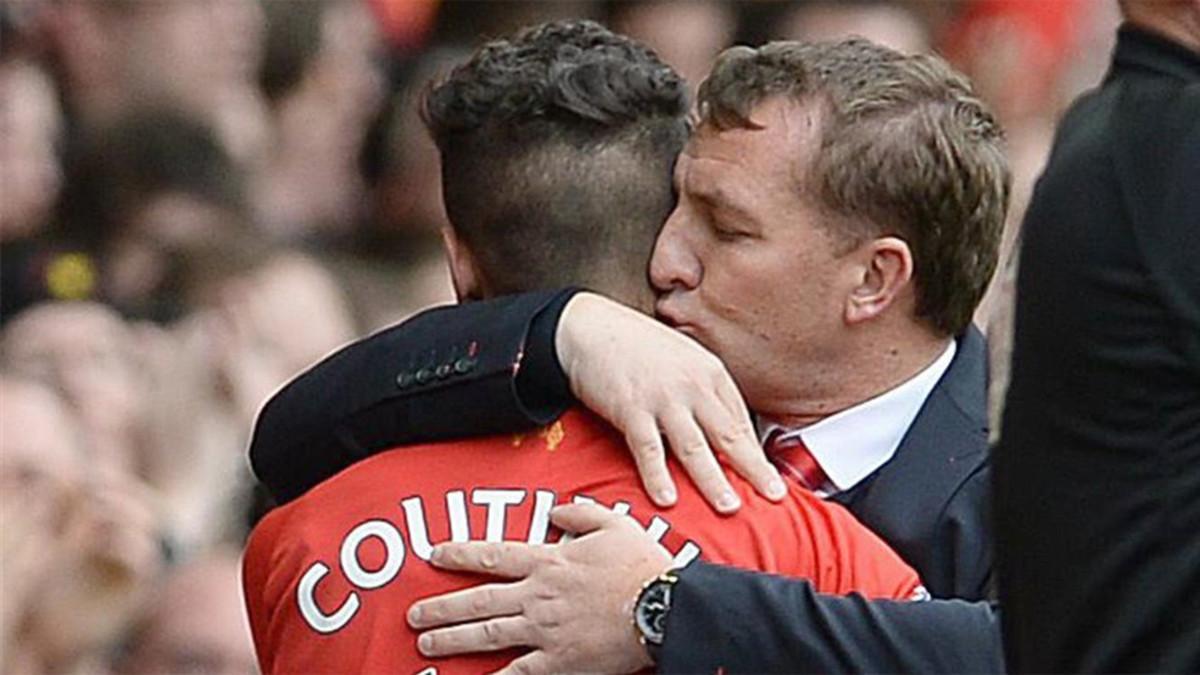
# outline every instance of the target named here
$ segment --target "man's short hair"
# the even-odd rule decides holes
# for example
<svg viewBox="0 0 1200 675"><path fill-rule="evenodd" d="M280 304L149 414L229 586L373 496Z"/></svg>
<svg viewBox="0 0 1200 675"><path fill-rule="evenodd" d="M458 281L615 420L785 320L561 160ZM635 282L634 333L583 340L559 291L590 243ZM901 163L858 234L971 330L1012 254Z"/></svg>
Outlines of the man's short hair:
<svg viewBox="0 0 1200 675"><path fill-rule="evenodd" d="M913 252L917 315L943 334L954 335L966 330L995 270L1012 179L1002 147L1002 132L993 115L973 91L968 80L935 55L905 55L859 38L833 43L774 42L756 49L738 46L723 53L699 91L700 122L720 129L757 127L749 115L758 104L778 96L815 106L822 126L816 151L796 172L800 192L811 197L827 216L825 225L833 234L845 237L850 248L868 237L891 235L907 240Z"/></svg>
<svg viewBox="0 0 1200 675"><path fill-rule="evenodd" d="M424 97L422 116L442 155L443 192L450 222L475 256L491 294L575 284L604 288L631 282L643 284L656 233L674 205L670 171L688 135L686 84L648 48L588 20L548 22L525 30L513 38L490 42Z"/></svg>

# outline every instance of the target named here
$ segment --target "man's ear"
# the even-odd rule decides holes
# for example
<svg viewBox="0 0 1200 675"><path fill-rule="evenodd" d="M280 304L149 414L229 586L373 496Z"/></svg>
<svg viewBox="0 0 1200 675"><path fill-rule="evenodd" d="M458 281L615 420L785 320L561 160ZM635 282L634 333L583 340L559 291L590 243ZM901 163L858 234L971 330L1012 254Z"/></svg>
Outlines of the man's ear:
<svg viewBox="0 0 1200 675"><path fill-rule="evenodd" d="M858 260L856 284L847 297L845 308L845 319L848 324L857 324L877 318L894 305L912 280L914 266L912 254L907 242L897 237L882 237L866 242L862 250L852 253Z"/></svg>
<svg viewBox="0 0 1200 675"><path fill-rule="evenodd" d="M452 227L441 227L441 234L444 247L456 296L459 302L483 299L482 278L473 254L463 241L457 236Z"/></svg>

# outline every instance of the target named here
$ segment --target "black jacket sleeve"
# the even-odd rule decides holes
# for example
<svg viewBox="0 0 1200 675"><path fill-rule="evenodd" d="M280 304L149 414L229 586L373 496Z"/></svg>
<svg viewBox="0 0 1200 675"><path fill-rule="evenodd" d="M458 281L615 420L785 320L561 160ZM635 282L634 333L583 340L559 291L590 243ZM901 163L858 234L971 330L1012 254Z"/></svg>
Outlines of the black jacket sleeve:
<svg viewBox="0 0 1200 675"><path fill-rule="evenodd" d="M998 613L988 603L953 600L933 600L921 602L869 601L857 595L837 596L817 594L809 582L697 562L681 571L666 627L666 639L659 656L658 671L667 673L736 672L821 672L1004 673L1004 665Z"/></svg>
<svg viewBox="0 0 1200 675"><path fill-rule="evenodd" d="M432 309L341 349L292 380L266 402L256 421L249 451L253 471L281 504L294 498L363 457L400 445L522 430L554 420L573 401L554 349L555 330L562 311L577 288L525 294Z"/></svg>

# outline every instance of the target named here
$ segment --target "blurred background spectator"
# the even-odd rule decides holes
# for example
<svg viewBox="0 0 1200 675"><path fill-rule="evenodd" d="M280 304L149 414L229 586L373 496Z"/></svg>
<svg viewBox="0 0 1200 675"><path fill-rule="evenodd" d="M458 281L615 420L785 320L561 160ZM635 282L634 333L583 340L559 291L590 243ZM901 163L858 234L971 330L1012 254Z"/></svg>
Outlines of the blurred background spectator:
<svg viewBox="0 0 1200 675"><path fill-rule="evenodd" d="M178 289L170 287L177 281L178 267L202 246L230 240L250 230L251 224L242 171L236 166L210 127L178 109L131 109L111 123L81 134L74 159L68 169L57 226L60 242L77 247L91 258L98 274L98 294L130 316L165 321L180 316Z"/></svg>
<svg viewBox="0 0 1200 675"><path fill-rule="evenodd" d="M262 174L256 178L257 204L261 226L278 238L295 241L310 239L320 241L347 235L360 220L364 188L357 161L368 124L379 107L383 94L381 33L367 6L355 0L315 0L299 3L284 0L264 1L267 18L266 47L258 78L269 105L272 134L269 153Z"/></svg>
<svg viewBox="0 0 1200 675"><path fill-rule="evenodd" d="M3 398L0 633L4 672L243 672L252 669L237 592L234 555L255 517L271 506L254 492L243 453L260 401L297 371L349 340L453 297L438 242L445 221L436 151L421 125L416 106L427 83L453 67L481 41L531 23L565 17L594 18L649 44L697 86L719 51L737 42L837 39L854 33L908 52L938 51L971 76L1004 122L1016 176L1005 262L976 319L990 334L996 394L1006 385L1013 246L1032 183L1045 161L1052 129L1067 101L1100 81L1117 20L1115 3L1092 0L754 0L498 0L487 2L448 0L8 0L0 4L0 387Z"/></svg>
<svg viewBox="0 0 1200 675"><path fill-rule="evenodd" d="M48 64L57 72L72 129L96 129L112 123L132 106L168 105L178 107L218 129L231 155L248 160L263 149L265 125L260 94L254 82L262 51L263 13L258 0L185 0L181 2L141 2L137 0L21 0L39 6L40 38Z"/></svg>
<svg viewBox="0 0 1200 675"><path fill-rule="evenodd" d="M0 201L0 243L35 237L45 227L55 203L61 183L61 174L57 153L62 131L62 122L57 93L47 71L31 59L20 56L6 57L0 63L0 100L4 101L4 116L0 121L4 142L0 147L0 177L5 190L4 199Z"/></svg>
<svg viewBox="0 0 1200 675"><path fill-rule="evenodd" d="M850 35L857 35L905 53L924 53L931 49L931 29L915 8L899 3L857 0L843 2L822 1L797 3L782 12L773 39L816 41L837 39Z"/></svg>
<svg viewBox="0 0 1200 675"><path fill-rule="evenodd" d="M628 35L654 48L664 61L671 65L690 83L692 94L707 74L713 61L719 52L732 44L737 28L737 17L734 5L718 0L647 0L643 2L623 2L618 0L609 3L607 10L609 24L614 30Z"/></svg>
<svg viewBox="0 0 1200 675"><path fill-rule="evenodd" d="M0 363L13 372L42 383L61 393L87 440L87 461L94 471L132 473L138 465L145 438L141 423L145 418L145 383L135 360L135 345L132 331L116 312L101 304L89 302L49 302L30 307L4 328L0 342Z"/></svg>
<svg viewBox="0 0 1200 675"><path fill-rule="evenodd" d="M240 550L221 547L175 569L159 581L117 656L115 672L133 675L160 675L164 673L206 673L236 675L249 675L258 671L240 590Z"/></svg>
<svg viewBox="0 0 1200 675"><path fill-rule="evenodd" d="M51 388L5 371L0 377L0 394L5 412L0 418L0 563L0 590L3 600L0 646L4 673L74 672L103 670L105 649L120 637L142 601L145 587L161 573L163 561L160 549L161 528L149 493L122 473L94 472L85 444L86 438L65 404Z"/></svg>

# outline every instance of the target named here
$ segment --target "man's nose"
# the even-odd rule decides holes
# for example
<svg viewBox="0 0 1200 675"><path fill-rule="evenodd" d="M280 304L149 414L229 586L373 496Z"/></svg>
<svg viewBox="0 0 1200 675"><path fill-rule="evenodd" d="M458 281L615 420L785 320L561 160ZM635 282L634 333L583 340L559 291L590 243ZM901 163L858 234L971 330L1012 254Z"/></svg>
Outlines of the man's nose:
<svg viewBox="0 0 1200 675"><path fill-rule="evenodd" d="M658 293L665 293L675 290L691 289L698 286L702 277L702 266L688 235L687 215L678 207L666 221L657 240L650 263L650 275L652 284Z"/></svg>

